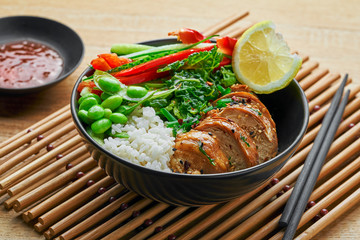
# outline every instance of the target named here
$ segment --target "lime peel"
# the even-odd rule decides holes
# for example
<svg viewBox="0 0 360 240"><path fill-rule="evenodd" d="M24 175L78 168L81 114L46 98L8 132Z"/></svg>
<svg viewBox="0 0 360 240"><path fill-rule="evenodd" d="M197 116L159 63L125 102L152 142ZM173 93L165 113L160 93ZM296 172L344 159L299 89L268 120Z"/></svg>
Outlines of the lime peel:
<svg viewBox="0 0 360 240"><path fill-rule="evenodd" d="M257 93L271 93L287 86L296 75L300 68L303 60L296 54L291 54L288 46L281 35L275 32L275 25L270 21L264 21L254 25L246 31L244 33L238 40L234 48L232 59L232 64L235 75L237 79L240 83L248 85L253 92Z"/></svg>

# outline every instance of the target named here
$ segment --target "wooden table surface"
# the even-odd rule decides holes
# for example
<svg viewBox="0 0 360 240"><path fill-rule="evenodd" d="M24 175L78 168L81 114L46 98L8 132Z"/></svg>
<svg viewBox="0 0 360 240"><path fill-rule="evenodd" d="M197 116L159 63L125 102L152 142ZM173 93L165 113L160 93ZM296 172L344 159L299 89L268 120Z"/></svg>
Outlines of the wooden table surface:
<svg viewBox="0 0 360 240"><path fill-rule="evenodd" d="M0 17L16 15L32 15L50 18L61 22L69 26L77 32L83 40L85 45L85 53L84 58L80 66L73 74L56 86L39 93L20 96L12 96L0 95L0 142L38 121L58 109L68 104L72 87L78 76L96 54L107 52L113 43L130 43L165 37L168 32L184 27L202 30L237 12L250 11L250 16L244 21L248 23L264 20L273 20L277 26L278 31L282 33L292 49L297 50L310 56L312 60L318 61L323 68L328 68L332 72L349 73L355 82L360 83L360 1L356 0L339 1L335 0L322 0L314 1L308 0L296 1L278 0L269 1L263 0L258 1L244 0L223 0L219 1L209 0L158 0L148 1L134 0L130 1L120 0L95 1L75 0L48 1L42 0L0 0ZM360 204L341 217L315 237L318 239L360 239ZM25 224L17 214L0 208L0 239L43 239L43 237L35 232L31 226Z"/></svg>

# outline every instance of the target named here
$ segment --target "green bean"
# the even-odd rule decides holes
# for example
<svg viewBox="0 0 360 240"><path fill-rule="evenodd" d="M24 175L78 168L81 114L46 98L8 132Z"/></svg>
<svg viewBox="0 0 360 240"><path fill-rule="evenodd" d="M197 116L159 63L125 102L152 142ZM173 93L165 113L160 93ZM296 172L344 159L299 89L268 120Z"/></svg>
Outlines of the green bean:
<svg viewBox="0 0 360 240"><path fill-rule="evenodd" d="M109 118L113 123L117 123L124 124L128 121L128 119L124 114L120 113L115 113L111 114Z"/></svg>
<svg viewBox="0 0 360 240"><path fill-rule="evenodd" d="M114 96L111 96L104 100L101 104L102 107L104 108L108 108L112 110L112 111L119 107L121 105L123 98L121 96L117 95L112 95Z"/></svg>
<svg viewBox="0 0 360 240"><path fill-rule="evenodd" d="M113 96L111 94L104 92L101 94L101 99L104 100L106 100L108 97Z"/></svg>
<svg viewBox="0 0 360 240"><path fill-rule="evenodd" d="M112 110L108 108L105 108L104 111L104 116L105 118L109 118L112 113Z"/></svg>
<svg viewBox="0 0 360 240"><path fill-rule="evenodd" d="M109 119L105 118L101 118L103 119L100 119L91 124L91 129L94 133L99 134L103 133L111 127L112 123Z"/></svg>
<svg viewBox="0 0 360 240"><path fill-rule="evenodd" d="M128 54L145 50L146 50L154 47L146 45L140 44L113 44L110 51L117 54L118 55L123 55Z"/></svg>
<svg viewBox="0 0 360 240"><path fill-rule="evenodd" d="M100 105L101 101L102 102L99 96L93 93L89 93L79 98L78 103L79 104L81 104L83 100L89 97L94 97Z"/></svg>
<svg viewBox="0 0 360 240"><path fill-rule="evenodd" d="M81 121L85 123L90 125L93 121L93 120L88 117L88 112L85 110L79 110L78 112L78 116Z"/></svg>
<svg viewBox="0 0 360 240"><path fill-rule="evenodd" d="M167 109L163 108L161 108L160 111L167 119L169 121L174 122L172 121L177 121L177 120Z"/></svg>
<svg viewBox="0 0 360 240"><path fill-rule="evenodd" d="M103 107L99 105L95 105L91 107L88 111L88 116L90 119L97 120L104 117L105 112Z"/></svg>
<svg viewBox="0 0 360 240"><path fill-rule="evenodd" d="M98 84L102 91L110 93L115 93L119 91L120 89L120 82L115 78L106 76L102 76L102 77L98 79Z"/></svg>
<svg viewBox="0 0 360 240"><path fill-rule="evenodd" d="M127 89L127 95L132 98L141 98L145 96L148 92L149 91L145 88L140 86L129 86Z"/></svg>
<svg viewBox="0 0 360 240"><path fill-rule="evenodd" d="M90 107L92 107L94 105L98 104L97 100L93 97L87 97L89 98L85 98L81 103L79 107L80 110L86 110L86 111L90 109Z"/></svg>

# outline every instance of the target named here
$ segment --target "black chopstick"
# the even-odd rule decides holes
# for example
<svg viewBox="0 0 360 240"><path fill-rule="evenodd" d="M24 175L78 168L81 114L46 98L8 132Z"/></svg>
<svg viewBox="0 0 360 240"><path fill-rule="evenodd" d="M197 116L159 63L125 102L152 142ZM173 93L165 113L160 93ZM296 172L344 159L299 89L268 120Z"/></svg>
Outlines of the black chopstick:
<svg viewBox="0 0 360 240"><path fill-rule="evenodd" d="M348 77L347 73L341 83L339 88L334 96L330 106L323 120L322 125L314 141L313 146L308 155L304 163L304 166L297 180L290 197L288 200L279 222L279 227L285 227L287 226L294 211L298 204L298 200L302 194L304 188L309 177L310 172L312 172L314 163L317 157L319 151L323 142L326 141L325 138L328 131L330 125L338 108L340 101L342 97L344 88L346 84Z"/></svg>
<svg viewBox="0 0 360 240"><path fill-rule="evenodd" d="M284 235L283 240L289 240L293 239L299 223L303 214L318 177L323 165L325 159L328 153L330 147L333 141L334 137L342 118L348 99L351 90L347 90L344 97L341 102L331 123L328 130L323 143L318 153L317 159L314 163L313 168L306 182L306 185L303 190L297 203L297 206L292 215Z"/></svg>

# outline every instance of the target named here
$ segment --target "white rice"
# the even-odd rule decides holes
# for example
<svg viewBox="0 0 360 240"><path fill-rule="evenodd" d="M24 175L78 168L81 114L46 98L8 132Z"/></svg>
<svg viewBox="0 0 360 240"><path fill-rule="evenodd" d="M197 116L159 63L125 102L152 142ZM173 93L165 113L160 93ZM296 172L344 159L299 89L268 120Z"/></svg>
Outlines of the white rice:
<svg viewBox="0 0 360 240"><path fill-rule="evenodd" d="M174 141L175 139L172 134L172 129L166 127L163 121L155 114L155 110L150 107L146 107L142 108L139 108L130 115L128 121L125 125L119 124L112 124L112 133L128 132L129 138L116 138L110 137L104 140L104 147L111 152L120 157L134 163L153 169L171 172L167 164L173 152Z"/></svg>

